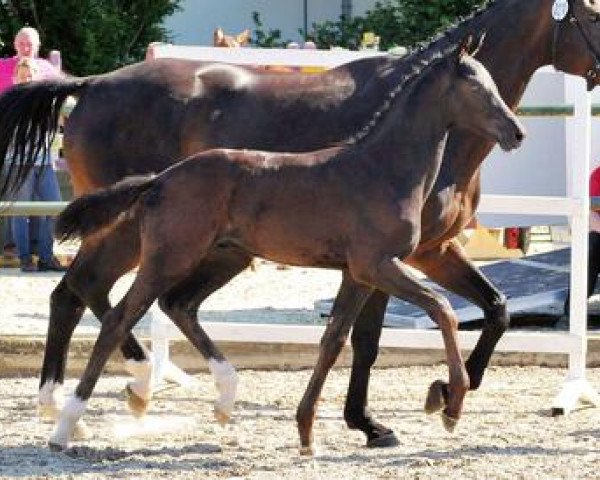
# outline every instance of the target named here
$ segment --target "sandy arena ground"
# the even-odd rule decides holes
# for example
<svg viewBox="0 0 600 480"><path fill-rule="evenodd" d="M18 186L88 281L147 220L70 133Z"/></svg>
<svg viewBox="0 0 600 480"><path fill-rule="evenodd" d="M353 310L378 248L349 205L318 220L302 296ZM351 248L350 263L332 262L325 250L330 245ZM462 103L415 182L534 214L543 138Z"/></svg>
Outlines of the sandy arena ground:
<svg viewBox="0 0 600 480"><path fill-rule="evenodd" d="M4 379L0 382L0 478L87 478L200 479L212 478L247 479L377 479L381 478L442 479L563 479L598 478L600 451L599 410L590 408L579 409L567 417L551 418L549 408L566 372L558 369L534 368L491 368L482 389L468 397L464 416L454 435L446 434L437 416L426 416L421 409L426 389L431 380L446 376L446 368L438 366L375 370L372 383L370 407L377 417L395 430L400 442L398 447L381 450L365 449L363 435L346 429L341 413L348 377L347 369L333 370L324 389L315 430L318 452L312 459L299 456L294 414L310 372L270 372L242 371L237 405L232 424L224 429L217 425L211 413L214 390L209 375L198 375L198 385L192 389L173 386L160 391L144 423L138 423L129 416L118 393L126 380L121 377L103 378L89 404L85 419L93 433L93 438L75 443L63 453L52 453L45 445L52 426L37 422L35 404L36 378ZM590 381L600 387L600 370L590 370ZM74 382L68 382L68 391L72 390Z"/></svg>
<svg viewBox="0 0 600 480"><path fill-rule="evenodd" d="M75 443L64 453L53 453L45 446L53 426L38 422L36 408L37 378L0 378L0 478L32 478L93 479L100 478L179 479L365 479L394 478L427 479L575 479L600 477L600 409L582 408L565 418L549 417L550 406L566 375L565 370L542 368L491 368L480 391L468 395L464 415L454 435L446 434L438 416L428 417L421 411L427 387L434 379L448 377L445 366L376 369L371 382L370 406L376 417L395 430L401 445L385 450L365 449L363 434L347 430L341 414L348 381L348 369L338 369L331 372L324 390L314 429L318 453L314 458L300 457L294 414L311 371L241 371L237 405L232 424L223 429L214 421L211 407L216 394L209 374L197 374L198 383L191 389L172 385L158 392L144 423L136 421L126 411L121 392L126 381L124 377L103 377L99 383L84 417L94 436ZM314 300L333 297L339 281L339 273L301 269L280 270L273 264L259 264L257 272L246 272L207 302L205 313L236 310L243 317L242 305L254 312L310 314ZM47 323L48 295L60 277L55 274L21 275L13 270L3 273L0 301L19 312L14 334L34 334ZM588 370L591 383L600 389L600 368ZM72 378L65 389L70 394L76 384ZM96 331L97 322L91 318L87 327ZM126 283L114 293L123 293Z"/></svg>

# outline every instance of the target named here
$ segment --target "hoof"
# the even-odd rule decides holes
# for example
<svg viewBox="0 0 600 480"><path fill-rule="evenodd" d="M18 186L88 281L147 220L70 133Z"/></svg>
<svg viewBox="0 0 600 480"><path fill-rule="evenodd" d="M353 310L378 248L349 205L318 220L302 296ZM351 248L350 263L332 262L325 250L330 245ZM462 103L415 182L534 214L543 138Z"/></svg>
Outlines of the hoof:
<svg viewBox="0 0 600 480"><path fill-rule="evenodd" d="M393 432L389 431L382 435L374 438L370 440L368 440L366 446L369 448L383 448L394 447L399 445L399 441Z"/></svg>
<svg viewBox="0 0 600 480"><path fill-rule="evenodd" d="M302 456L315 456L316 452L316 449L311 445L307 446L301 446L299 450L299 454Z"/></svg>
<svg viewBox="0 0 600 480"><path fill-rule="evenodd" d="M86 424L80 419L75 425L73 431L73 439L78 441L85 440L91 438L91 432L88 428Z"/></svg>
<svg viewBox="0 0 600 480"><path fill-rule="evenodd" d="M453 433L455 429L459 419L448 416L445 412L442 412L441 415L443 425L447 432L452 433Z"/></svg>
<svg viewBox="0 0 600 480"><path fill-rule="evenodd" d="M67 445L63 445L50 440L48 443L49 450L53 452L60 452L64 451L67 447Z"/></svg>
<svg viewBox="0 0 600 480"><path fill-rule="evenodd" d="M443 380L436 380L430 385L426 399L424 410L426 414L431 414L436 412L444 408L446 404L446 400L444 395L444 391L446 384Z"/></svg>
<svg viewBox="0 0 600 480"><path fill-rule="evenodd" d="M54 423L59 415L59 410L56 406L52 405L38 405L38 415L40 419L43 423Z"/></svg>
<svg viewBox="0 0 600 480"><path fill-rule="evenodd" d="M220 407L215 406L213 413L215 418L219 424L219 425L224 426L229 423L230 419L231 419L231 415L223 409L218 408Z"/></svg>
<svg viewBox="0 0 600 480"><path fill-rule="evenodd" d="M139 418L143 417L146 414L149 402L148 400L141 397L136 394L131 388L129 384L126 386L127 404L134 417Z"/></svg>

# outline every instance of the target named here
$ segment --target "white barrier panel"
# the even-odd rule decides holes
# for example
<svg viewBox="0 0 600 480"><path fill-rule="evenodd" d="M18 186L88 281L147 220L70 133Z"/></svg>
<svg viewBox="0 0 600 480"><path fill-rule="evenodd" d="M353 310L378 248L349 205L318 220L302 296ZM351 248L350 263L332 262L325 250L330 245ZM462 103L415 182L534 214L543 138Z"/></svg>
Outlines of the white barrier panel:
<svg viewBox="0 0 600 480"><path fill-rule="evenodd" d="M600 397L587 382L585 376L587 306L587 268L588 216L590 205L588 187L591 135L591 101L582 78L563 76L565 82L565 96L568 103L574 105L575 115L567 121L565 143L570 146L566 150L566 164L570 166L569 172L568 197L494 196L483 196L479 211L497 214L565 215L571 218L572 233L571 274L570 330L566 333L543 333L509 332L504 335L495 351L537 352L567 354L569 358L569 369L567 378L559 394L554 400L553 411L559 413L568 413L581 400L600 406ZM214 340L228 341L315 344L320 342L324 327L245 324L211 323L202 325ZM257 64L258 57L265 65L287 61L288 65L298 65L300 51L277 50L270 56L271 50L239 49L221 49L205 47L166 47L158 52L162 57L174 52L181 58L211 59L226 58L230 61L239 55L247 63ZM380 344L386 347L421 348L444 348L440 331L396 329L384 328ZM153 342L162 354L156 361L155 374L158 379L168 368L168 320L159 316L153 316ZM312 51L309 63L313 66L338 64L332 59L339 51ZM471 349L479 336L479 332L460 332L461 347ZM198 57L202 53L207 57Z"/></svg>

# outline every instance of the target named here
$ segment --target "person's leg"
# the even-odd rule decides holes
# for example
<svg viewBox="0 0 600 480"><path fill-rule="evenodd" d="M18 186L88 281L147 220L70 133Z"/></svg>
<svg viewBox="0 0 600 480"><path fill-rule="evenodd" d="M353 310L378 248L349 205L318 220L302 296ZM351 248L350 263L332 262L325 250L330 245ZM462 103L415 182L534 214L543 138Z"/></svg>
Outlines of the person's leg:
<svg viewBox="0 0 600 480"><path fill-rule="evenodd" d="M587 299L594 293L599 273L600 275L600 233L591 230L588 235L588 276ZM564 315L568 316L570 312L570 291L568 291L564 306Z"/></svg>
<svg viewBox="0 0 600 480"><path fill-rule="evenodd" d="M51 266L54 264L53 243L53 222L50 216L41 216L38 220L38 250L41 270L46 266ZM51 166L46 166L39 169L39 174L35 186L34 196L41 201L60 201L61 199L57 178L55 172Z"/></svg>
<svg viewBox="0 0 600 480"><path fill-rule="evenodd" d="M31 271L35 270L32 260L30 244L28 217L22 217L18 216L12 218L12 225L13 233L18 255L21 263L21 269L25 271ZM35 167L29 174L22 185L12 198L16 201L28 201L32 200L35 177Z"/></svg>
<svg viewBox="0 0 600 480"><path fill-rule="evenodd" d="M600 233L590 230L588 238L589 242L588 253L588 288L587 293L588 299L594 292L599 274L600 272Z"/></svg>

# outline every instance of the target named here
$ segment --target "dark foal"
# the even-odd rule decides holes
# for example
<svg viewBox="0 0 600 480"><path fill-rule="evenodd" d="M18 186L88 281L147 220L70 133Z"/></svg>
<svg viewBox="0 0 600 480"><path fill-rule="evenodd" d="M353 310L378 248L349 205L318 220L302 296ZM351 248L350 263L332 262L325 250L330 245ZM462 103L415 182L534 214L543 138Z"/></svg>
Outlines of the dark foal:
<svg viewBox="0 0 600 480"><path fill-rule="evenodd" d="M376 57L347 64L319 75L272 75L242 67L207 65L200 62L166 59L140 63L102 76L34 83L6 92L0 99L0 165L8 146L7 139L15 138L19 146L34 138L45 138L45 130L56 125L52 117L68 94L75 94L79 101L65 128L65 152L75 191L79 195L113 183L127 175L161 171L175 161L211 147L248 148L277 151L311 151L344 140L366 122L405 71L403 58ZM552 0L498 0L433 44L438 46L461 37L468 31L486 31L488 40L476 56L492 75L506 103L515 109L533 72L544 64L586 78L591 88L600 82L600 30L598 23L600 5L589 0L569 0L569 12L562 21L552 19ZM454 202L444 213L445 228L417 249L409 261L439 284L480 306L486 320L481 338L467 361L471 389L478 388L496 343L509 323L505 298L466 257L453 238L469 223L478 205L480 165L494 144L466 130L451 130L437 182L439 194L428 197L424 214L437 211L441 202ZM40 382L40 405L55 411L54 387L63 383L66 353L72 333L87 305L100 319L109 308L108 293L117 279L138 262L138 226L121 222L100 241L85 238L76 260L53 293L45 356ZM370 369L375 359L388 295L380 292L368 298L357 320L352 339L354 358L345 414L348 425L363 430L370 446L390 445L396 441L391 431L374 420L366 411ZM121 349L136 380L131 389L144 397L151 366L137 340L130 334ZM161 305L169 311L186 311L199 303L206 292L191 293L192 280L180 302L171 294ZM217 255L232 277L245 266L234 249L230 263L223 247ZM23 177L32 158L25 149L15 162L25 168L12 170L6 189Z"/></svg>
<svg viewBox="0 0 600 480"><path fill-rule="evenodd" d="M469 380L457 340L457 319L448 301L414 276L405 263L421 243L433 238L445 227L439 219L451 201L440 205L440 210L425 216L422 211L428 197L438 193L435 188L449 128L459 126L497 142L506 150L519 146L525 134L517 119L503 102L490 75L481 64L466 53L471 48L470 37L465 43L413 59L409 70L370 121L348 145L302 154L283 154L241 150L214 150L196 155L150 179L133 179L74 201L59 217L56 233L62 237L92 235L127 212L140 222L141 256L139 270L131 288L115 308L106 313L89 362L72 399L64 406L49 444L56 448L65 448L110 354L117 348L154 300L197 279L198 267L217 245L232 245L250 255L256 255L282 263L341 269L344 275L321 346L318 362L296 415L303 453L312 452L312 427L316 411L316 403L326 377L367 299L377 290L402 298L422 307L440 327L445 345L449 374L448 387L433 387L435 406L442 409L443 425L452 432L461 414ZM193 340L199 328L193 311L172 319ZM217 281L203 287L210 290L223 284Z"/></svg>

